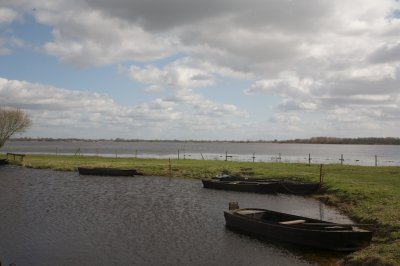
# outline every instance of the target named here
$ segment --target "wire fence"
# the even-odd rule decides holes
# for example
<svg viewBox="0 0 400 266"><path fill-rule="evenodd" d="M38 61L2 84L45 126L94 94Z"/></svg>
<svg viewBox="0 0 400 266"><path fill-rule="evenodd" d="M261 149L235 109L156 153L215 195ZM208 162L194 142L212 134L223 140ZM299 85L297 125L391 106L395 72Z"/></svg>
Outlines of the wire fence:
<svg viewBox="0 0 400 266"><path fill-rule="evenodd" d="M220 152L188 151L184 149L178 149L174 152L158 151L154 149L144 150L124 148L117 149L115 148L95 148L67 147L54 147L51 149L25 149L9 147L1 152L5 154L8 153L12 154L14 153L59 155L88 156L95 156L115 158L151 158L155 159L198 160L215 160L224 161L257 162L294 163L315 164L332 164L353 165L376 166L400 166L400 154L396 157L373 154L358 156L343 154L328 154L330 155L306 153L294 155L281 153L274 154L266 153L232 153L228 151Z"/></svg>

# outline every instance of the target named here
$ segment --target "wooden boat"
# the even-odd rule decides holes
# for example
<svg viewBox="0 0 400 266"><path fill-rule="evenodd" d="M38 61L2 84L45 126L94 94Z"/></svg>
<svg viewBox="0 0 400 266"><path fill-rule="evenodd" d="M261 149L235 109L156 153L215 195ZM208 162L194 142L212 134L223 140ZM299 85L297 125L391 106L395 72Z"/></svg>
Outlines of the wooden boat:
<svg viewBox="0 0 400 266"><path fill-rule="evenodd" d="M279 181L280 187L281 188L277 191L280 193L291 194L311 194L317 192L321 187L321 183L313 182L305 182L286 180L281 180L283 181Z"/></svg>
<svg viewBox="0 0 400 266"><path fill-rule="evenodd" d="M204 188L208 188L217 189L237 191L245 192L268 193L276 193L280 187L279 183L275 182L262 182L244 181L238 180L240 181L229 181L221 180L207 179L203 179L202 182Z"/></svg>
<svg viewBox="0 0 400 266"><path fill-rule="evenodd" d="M203 186L206 188L210 188L228 190L251 192L268 193L275 193L298 194L311 194L317 192L320 188L322 184L315 182L302 182L283 179L272 178L258 179L245 178L236 176L226 175L216 176L209 180L206 179L202 180Z"/></svg>
<svg viewBox="0 0 400 266"><path fill-rule="evenodd" d="M264 209L250 208L225 211L224 214L227 227L242 231L253 235L287 243L315 248L339 251L353 251L358 250L369 245L372 237L373 232L358 228L356 224L340 224L288 214Z"/></svg>
<svg viewBox="0 0 400 266"><path fill-rule="evenodd" d="M88 175L107 176L126 176L143 175L135 169L128 169L108 168L92 168L78 167L78 170L79 174L84 175Z"/></svg>

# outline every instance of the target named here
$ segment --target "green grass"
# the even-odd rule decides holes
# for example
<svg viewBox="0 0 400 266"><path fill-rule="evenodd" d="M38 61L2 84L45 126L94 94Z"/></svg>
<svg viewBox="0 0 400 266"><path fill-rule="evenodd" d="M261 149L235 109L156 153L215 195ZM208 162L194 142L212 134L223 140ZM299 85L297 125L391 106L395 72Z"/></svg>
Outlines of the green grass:
<svg viewBox="0 0 400 266"><path fill-rule="evenodd" d="M376 167L337 165L323 165L324 173L324 191L315 197L338 208L357 222L368 223L373 223L375 234L371 245L366 249L353 253L346 257L343 263L347 265L400 265L400 167ZM171 160L171 170L169 160L161 159L109 158L90 156L65 156L43 155L27 155L22 164L27 167L38 168L45 168L57 170L76 171L78 166L104 167L135 168L146 175L171 176L186 178L207 178L225 172L235 174L245 174L254 177L271 177L288 178L313 181L319 181L319 165L315 165L280 163L262 163L197 160Z"/></svg>

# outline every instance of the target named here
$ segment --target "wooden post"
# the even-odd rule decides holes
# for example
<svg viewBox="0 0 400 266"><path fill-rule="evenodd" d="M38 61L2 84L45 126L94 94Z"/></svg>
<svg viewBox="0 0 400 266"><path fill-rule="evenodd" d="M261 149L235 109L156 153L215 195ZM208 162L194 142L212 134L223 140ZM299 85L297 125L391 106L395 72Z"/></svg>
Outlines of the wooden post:
<svg viewBox="0 0 400 266"><path fill-rule="evenodd" d="M178 148L178 161L180 158L180 150Z"/></svg>
<svg viewBox="0 0 400 266"><path fill-rule="evenodd" d="M225 161L227 161L228 157L228 152L226 152Z"/></svg>
<svg viewBox="0 0 400 266"><path fill-rule="evenodd" d="M323 183L323 176L324 178L323 169L323 164L320 164L320 185L324 184Z"/></svg>
<svg viewBox="0 0 400 266"><path fill-rule="evenodd" d="M169 171L171 178L172 176L172 171L171 160L169 157Z"/></svg>
<svg viewBox="0 0 400 266"><path fill-rule="evenodd" d="M375 155L375 166L378 166L378 162L377 155Z"/></svg>
<svg viewBox="0 0 400 266"><path fill-rule="evenodd" d="M253 152L253 157L252 155L253 164L255 161L256 156L255 158L255 152Z"/></svg>
<svg viewBox="0 0 400 266"><path fill-rule="evenodd" d="M281 153L279 153L279 157L278 158L279 162L281 162Z"/></svg>
<svg viewBox="0 0 400 266"><path fill-rule="evenodd" d="M341 165L343 165L343 160L344 162L343 155L342 153L341 155L341 159L338 159L341 161Z"/></svg>
<svg viewBox="0 0 400 266"><path fill-rule="evenodd" d="M309 165L311 165L311 154L309 152L309 159L308 157Z"/></svg>

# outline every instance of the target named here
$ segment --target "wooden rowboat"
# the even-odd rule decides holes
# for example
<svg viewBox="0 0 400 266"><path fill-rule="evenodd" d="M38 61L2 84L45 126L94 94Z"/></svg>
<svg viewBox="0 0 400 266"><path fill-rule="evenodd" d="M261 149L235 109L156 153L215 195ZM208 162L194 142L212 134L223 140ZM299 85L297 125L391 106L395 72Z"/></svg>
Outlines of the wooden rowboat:
<svg viewBox="0 0 400 266"><path fill-rule="evenodd" d="M233 181L217 180L213 180L203 179L202 182L204 188L210 188L215 189L228 190L244 192L267 193L277 193L280 187L279 183L275 182L263 182L241 181Z"/></svg>
<svg viewBox="0 0 400 266"><path fill-rule="evenodd" d="M354 251L369 246L373 232L358 228L356 224L340 224L283 213L264 209L250 208L225 211L224 214L227 227L239 230L249 234L287 243L315 248L339 251Z"/></svg>
<svg viewBox="0 0 400 266"><path fill-rule="evenodd" d="M320 189L321 185L320 183L312 182L303 182L281 179L248 179L240 177L230 176L222 176L209 179L203 179L202 181L204 188L209 188L227 190L239 191L246 192L269 193L301 194L311 194L316 192Z"/></svg>
<svg viewBox="0 0 400 266"><path fill-rule="evenodd" d="M87 175L106 176L125 176L144 175L135 169L128 169L108 168L92 168L78 167L78 171L80 175Z"/></svg>

